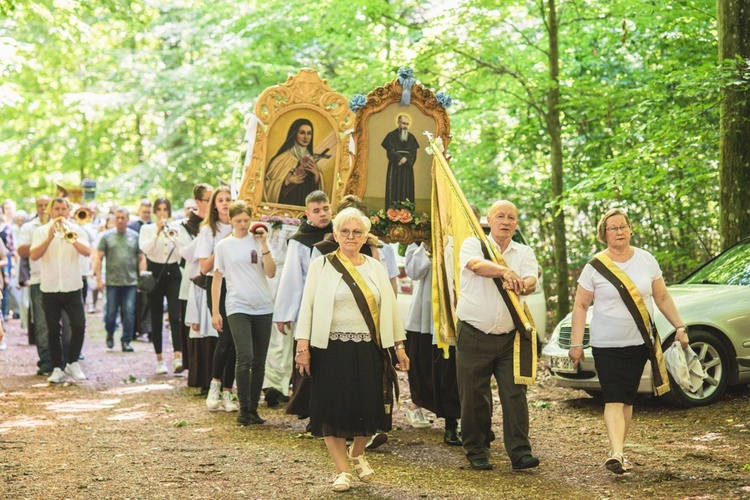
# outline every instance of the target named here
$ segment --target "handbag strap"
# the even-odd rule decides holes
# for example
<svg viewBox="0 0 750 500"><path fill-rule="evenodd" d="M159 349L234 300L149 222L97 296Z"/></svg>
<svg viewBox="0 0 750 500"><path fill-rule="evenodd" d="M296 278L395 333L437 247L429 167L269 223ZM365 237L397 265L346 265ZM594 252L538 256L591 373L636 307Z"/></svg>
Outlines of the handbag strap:
<svg viewBox="0 0 750 500"><path fill-rule="evenodd" d="M158 283L159 282L168 264L167 262L173 253L176 247L175 243L173 241L172 243L172 249L171 249L165 262L156 279Z"/></svg>

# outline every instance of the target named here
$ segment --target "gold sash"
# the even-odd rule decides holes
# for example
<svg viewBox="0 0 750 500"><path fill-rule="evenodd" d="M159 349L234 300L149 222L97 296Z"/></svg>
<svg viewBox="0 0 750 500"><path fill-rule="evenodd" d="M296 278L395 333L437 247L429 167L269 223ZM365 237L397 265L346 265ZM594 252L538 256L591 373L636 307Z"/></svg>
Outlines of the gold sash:
<svg viewBox="0 0 750 500"><path fill-rule="evenodd" d="M588 262L603 276L614 285L633 318L643 338L644 342L649 349L652 372L653 393L656 397L662 395L670 390L670 386L660 340L654 323L649 313L643 298L633 282L615 263L612 259L602 251Z"/></svg>

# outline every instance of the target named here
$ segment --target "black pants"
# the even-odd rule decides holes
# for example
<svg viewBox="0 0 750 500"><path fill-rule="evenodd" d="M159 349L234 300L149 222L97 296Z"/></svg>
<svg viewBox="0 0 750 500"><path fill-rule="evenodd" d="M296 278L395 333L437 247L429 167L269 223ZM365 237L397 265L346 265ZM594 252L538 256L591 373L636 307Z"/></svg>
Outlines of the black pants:
<svg viewBox="0 0 750 500"><path fill-rule="evenodd" d="M168 307L168 312L173 348L175 352L181 352L181 311L179 297L181 278L180 268L177 263L165 265L147 261L148 269L155 276L159 278L154 289L148 295L148 301L151 307L151 337L156 354L162 354L163 304L166 296Z"/></svg>
<svg viewBox="0 0 750 500"><path fill-rule="evenodd" d="M228 319L230 323L236 351L236 371L237 393L241 408L257 411L260 396L265 376L265 367L272 326L272 314L252 315L239 313L230 315Z"/></svg>
<svg viewBox="0 0 750 500"><path fill-rule="evenodd" d="M523 456L531 454L531 447L528 436L529 422L525 385L515 384L513 373L513 354L514 334L494 335L484 333L466 322L459 320L456 350L456 369L461 408L462 432L463 445L468 459L490 458L492 404L491 377L496 378L502 410L503 432L505 448L513 464L518 463Z"/></svg>
<svg viewBox="0 0 750 500"><path fill-rule="evenodd" d="M48 330L50 356L53 367L65 368L66 363L77 362L81 353L84 337L86 322L81 289L70 292L52 293L42 292L42 305ZM63 311L67 314L70 320L71 332L71 337L67 352L64 352L61 322Z"/></svg>
<svg viewBox="0 0 750 500"><path fill-rule="evenodd" d="M222 280L219 309L222 318L223 332L218 332L219 338L214 353L212 373L212 379L221 379L223 388L230 388L234 385L235 376L236 352L231 330L226 313L225 303L226 299L226 282ZM209 313L211 316L212 306L212 288L213 276L207 276L207 283L206 290L208 294L207 298Z"/></svg>

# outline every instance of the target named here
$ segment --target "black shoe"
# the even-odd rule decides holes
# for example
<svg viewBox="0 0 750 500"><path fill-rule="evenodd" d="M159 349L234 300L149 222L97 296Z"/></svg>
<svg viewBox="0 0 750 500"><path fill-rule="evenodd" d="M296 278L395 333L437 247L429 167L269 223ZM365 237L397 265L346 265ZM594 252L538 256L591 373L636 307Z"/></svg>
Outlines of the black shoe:
<svg viewBox="0 0 750 500"><path fill-rule="evenodd" d="M36 375L41 376L47 376L47 378L50 374L51 376L52 370L48 370L41 368L37 370Z"/></svg>
<svg viewBox="0 0 750 500"><path fill-rule="evenodd" d="M283 394L277 389L273 387L270 387L264 390L264 398L268 407L271 408L278 406L280 398Z"/></svg>
<svg viewBox="0 0 750 500"><path fill-rule="evenodd" d="M110 349L114 347L114 339L112 334L107 334L106 340L106 344L107 348L111 348Z"/></svg>
<svg viewBox="0 0 750 500"><path fill-rule="evenodd" d="M134 352L134 348L129 344L131 343L123 343L122 346L122 351L125 352Z"/></svg>
<svg viewBox="0 0 750 500"><path fill-rule="evenodd" d="M480 459L470 460L470 465L472 469L477 470L493 470L493 464L486 458L478 458Z"/></svg>
<svg viewBox="0 0 750 500"><path fill-rule="evenodd" d="M257 411L253 411L247 410L241 408L238 416L236 420L238 424L245 426L253 424L262 424L266 421L258 415Z"/></svg>
<svg viewBox="0 0 750 500"><path fill-rule="evenodd" d="M462 441L456 430L446 429L444 435L443 440L444 444L451 446L462 446Z"/></svg>
<svg viewBox="0 0 750 500"><path fill-rule="evenodd" d="M538 466L540 462L538 458L534 457L531 455L524 455L518 462L513 464L512 467L515 470L521 470L525 469L534 468Z"/></svg>

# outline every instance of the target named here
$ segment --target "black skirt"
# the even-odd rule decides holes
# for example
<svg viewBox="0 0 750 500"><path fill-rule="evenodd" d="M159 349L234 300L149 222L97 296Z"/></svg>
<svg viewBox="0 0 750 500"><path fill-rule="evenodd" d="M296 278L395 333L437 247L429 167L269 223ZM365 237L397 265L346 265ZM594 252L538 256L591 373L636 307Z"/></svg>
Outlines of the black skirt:
<svg viewBox="0 0 750 500"><path fill-rule="evenodd" d="M330 340L326 349L311 348L311 368L312 378L310 404L310 419L312 435L320 437L329 436L344 438L352 438L356 436L370 436L378 432L392 430L392 414L385 412L383 375L384 371L383 357L378 347L371 341L352 341Z"/></svg>
<svg viewBox="0 0 750 500"><path fill-rule="evenodd" d="M615 402L633 405L636 397L638 388L645 364L649 357L649 348L644 344L617 348L604 348L592 347L595 364L602 390L605 403Z"/></svg>

